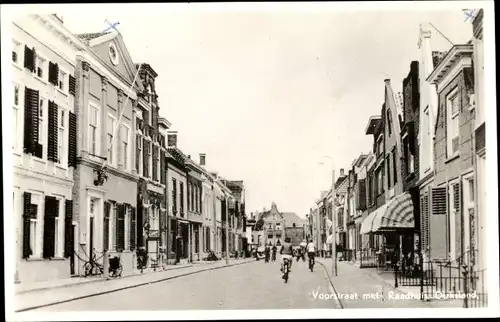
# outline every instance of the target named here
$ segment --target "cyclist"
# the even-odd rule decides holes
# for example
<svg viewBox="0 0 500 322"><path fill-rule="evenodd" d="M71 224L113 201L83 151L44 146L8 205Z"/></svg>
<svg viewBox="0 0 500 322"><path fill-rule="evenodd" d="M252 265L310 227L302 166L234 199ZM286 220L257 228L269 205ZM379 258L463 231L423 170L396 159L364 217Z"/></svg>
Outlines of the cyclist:
<svg viewBox="0 0 500 322"><path fill-rule="evenodd" d="M272 261L275 261L276 259L277 248L276 245L273 245L272 250Z"/></svg>
<svg viewBox="0 0 500 322"><path fill-rule="evenodd" d="M290 237L286 237L285 240L285 241L280 251L281 257L281 270L283 273L283 268L284 260L286 257L289 261L289 272L291 272L292 262L293 262L292 258L293 254L293 250L292 246L290 242L291 241Z"/></svg>
<svg viewBox="0 0 500 322"><path fill-rule="evenodd" d="M316 249L315 248L315 244L314 244L312 239L310 239L309 242L306 247L308 255L309 261L312 261L314 264L315 257L315 253Z"/></svg>

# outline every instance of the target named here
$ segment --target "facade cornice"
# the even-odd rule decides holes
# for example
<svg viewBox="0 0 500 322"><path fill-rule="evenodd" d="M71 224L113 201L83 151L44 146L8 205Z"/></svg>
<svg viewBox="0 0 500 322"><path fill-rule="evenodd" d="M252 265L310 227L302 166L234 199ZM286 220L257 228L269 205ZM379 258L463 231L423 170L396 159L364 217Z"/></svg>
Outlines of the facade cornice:
<svg viewBox="0 0 500 322"><path fill-rule="evenodd" d="M138 182L139 181L139 177L130 173L120 170L110 166L106 167L106 171L110 174L129 180L134 182ZM101 163L90 159L86 157L81 157L77 158L77 164L87 166L96 169L98 169L102 167Z"/></svg>
<svg viewBox="0 0 500 322"><path fill-rule="evenodd" d="M429 83L438 85L441 84L446 75L450 74L454 67L460 62L462 57L471 57L473 53L473 45L469 44L464 45L454 45L446 55L426 79Z"/></svg>

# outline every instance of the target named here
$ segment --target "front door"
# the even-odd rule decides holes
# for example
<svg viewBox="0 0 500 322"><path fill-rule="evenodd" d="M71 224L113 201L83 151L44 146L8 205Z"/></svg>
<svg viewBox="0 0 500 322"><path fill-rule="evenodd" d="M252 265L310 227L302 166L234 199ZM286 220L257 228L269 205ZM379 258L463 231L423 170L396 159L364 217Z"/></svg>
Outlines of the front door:
<svg viewBox="0 0 500 322"><path fill-rule="evenodd" d="M74 247L76 232L76 225L72 223L72 227L70 231L70 235L69 238L73 245L72 246L72 252L70 256L70 274L73 275L75 274L75 247Z"/></svg>
<svg viewBox="0 0 500 322"><path fill-rule="evenodd" d="M90 217L89 237L89 255L91 260L93 258L94 242L94 217Z"/></svg>

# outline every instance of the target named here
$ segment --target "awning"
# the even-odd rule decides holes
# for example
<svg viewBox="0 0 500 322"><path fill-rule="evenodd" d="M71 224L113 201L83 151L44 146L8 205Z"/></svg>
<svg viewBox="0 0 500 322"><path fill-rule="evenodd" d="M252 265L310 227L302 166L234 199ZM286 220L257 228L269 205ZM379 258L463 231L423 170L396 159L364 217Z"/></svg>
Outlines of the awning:
<svg viewBox="0 0 500 322"><path fill-rule="evenodd" d="M374 211L368 215L362 223L361 226L360 230L360 234L367 234L371 232L372 232L372 228L374 220L377 215L385 210L388 204L384 204L379 208Z"/></svg>
<svg viewBox="0 0 500 322"><path fill-rule="evenodd" d="M400 229L411 229L415 228L414 209L412 199L410 194L406 192L397 196L388 203L385 210L382 212L378 212L372 223L372 231L375 232L392 231Z"/></svg>

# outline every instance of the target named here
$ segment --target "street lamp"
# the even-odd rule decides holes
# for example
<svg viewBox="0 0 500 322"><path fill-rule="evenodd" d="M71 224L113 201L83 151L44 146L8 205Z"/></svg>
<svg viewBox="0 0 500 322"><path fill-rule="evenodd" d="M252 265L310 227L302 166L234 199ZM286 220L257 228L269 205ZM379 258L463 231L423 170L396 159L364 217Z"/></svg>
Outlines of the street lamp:
<svg viewBox="0 0 500 322"><path fill-rule="evenodd" d="M332 229L332 272L336 277L337 275L337 261L336 238L336 219L335 212L336 214L335 192L335 164L334 160L330 157L328 156L324 156L324 158L326 158L330 160L332 164L332 186L331 190L332 192L332 211L331 215ZM319 164L323 164L322 162Z"/></svg>

